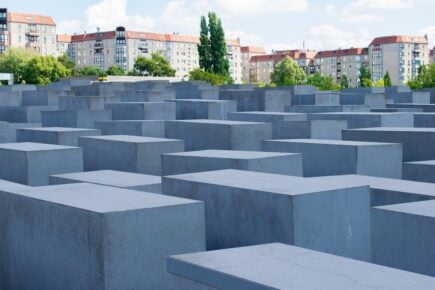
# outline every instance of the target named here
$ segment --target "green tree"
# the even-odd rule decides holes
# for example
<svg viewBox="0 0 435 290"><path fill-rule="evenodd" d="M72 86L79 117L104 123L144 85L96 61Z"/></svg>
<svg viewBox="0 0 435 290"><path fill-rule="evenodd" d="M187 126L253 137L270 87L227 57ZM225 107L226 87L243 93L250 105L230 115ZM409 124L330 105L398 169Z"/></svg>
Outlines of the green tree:
<svg viewBox="0 0 435 290"><path fill-rule="evenodd" d="M125 70L120 67L116 65L112 65L114 66L110 66L108 70L106 71L107 75L118 76L122 76L126 75L126 74Z"/></svg>
<svg viewBox="0 0 435 290"><path fill-rule="evenodd" d="M392 83L390 75L388 70L387 70L383 78L385 88L386 87L391 87L392 85Z"/></svg>
<svg viewBox="0 0 435 290"><path fill-rule="evenodd" d="M372 85L375 87L385 87L385 83L384 79L382 79L378 80L375 84Z"/></svg>
<svg viewBox="0 0 435 290"><path fill-rule="evenodd" d="M303 84L305 81L306 75L304 70L298 66L298 64L291 58L287 56L282 60L276 64L271 75L271 81L278 86L282 86L297 85Z"/></svg>
<svg viewBox="0 0 435 290"><path fill-rule="evenodd" d="M359 75L360 85L362 87L371 87L373 86L371 72L369 68L362 66L360 69L360 77Z"/></svg>
<svg viewBox="0 0 435 290"><path fill-rule="evenodd" d="M68 71L68 75L71 76L76 76L80 73L79 72L74 61L71 59L65 54L63 54L57 58L58 61L63 64Z"/></svg>
<svg viewBox="0 0 435 290"><path fill-rule="evenodd" d="M209 20L210 46L210 53L211 71L216 74L225 76L230 77L229 64L227 57L227 47L222 23L215 13L209 12L208 16Z"/></svg>
<svg viewBox="0 0 435 290"><path fill-rule="evenodd" d="M207 23L206 17L205 16L201 16L200 27L200 43L198 44L199 64L200 68L204 70L205 71L209 72L213 69L211 69L210 48L209 29Z"/></svg>
<svg viewBox="0 0 435 290"><path fill-rule="evenodd" d="M189 80L204 81L205 81L213 85L220 85L227 84L229 79L225 76L220 75L209 72L203 71L204 70L198 68L193 70L189 72Z"/></svg>
<svg viewBox="0 0 435 290"><path fill-rule="evenodd" d="M408 82L408 84L412 89L427 88L435 87L435 64L431 64L429 65L423 65L419 67L417 77L413 80Z"/></svg>
<svg viewBox="0 0 435 290"><path fill-rule="evenodd" d="M27 64L32 58L36 56L36 53L32 52L32 51L19 48L8 48L4 53L0 54L0 72L5 73L14 73L14 83L20 84L24 81L23 77Z"/></svg>
<svg viewBox="0 0 435 290"><path fill-rule="evenodd" d="M340 83L340 87L341 89L345 89L349 88L349 84L348 79L346 74L344 74L341 76Z"/></svg>
<svg viewBox="0 0 435 290"><path fill-rule="evenodd" d="M86 66L80 71L80 75L85 76L97 76L101 74L102 70L100 68L92 66Z"/></svg>
<svg viewBox="0 0 435 290"><path fill-rule="evenodd" d="M320 72L316 72L315 74L308 77L307 80L307 84L310 85L316 86L317 89L322 90L337 90L340 88L335 82L332 76L322 76Z"/></svg>
<svg viewBox="0 0 435 290"><path fill-rule="evenodd" d="M60 78L68 76L69 70L53 56L41 56L39 55L32 58L26 65L23 74L23 79L26 83L31 84L42 85L46 85L59 80Z"/></svg>
<svg viewBox="0 0 435 290"><path fill-rule="evenodd" d="M135 70L141 74L139 75L160 76L158 77L164 76L171 77L175 76L175 71L170 65L167 59L163 56L158 53L152 53L151 58L147 58L143 56L139 56L136 60L134 66Z"/></svg>

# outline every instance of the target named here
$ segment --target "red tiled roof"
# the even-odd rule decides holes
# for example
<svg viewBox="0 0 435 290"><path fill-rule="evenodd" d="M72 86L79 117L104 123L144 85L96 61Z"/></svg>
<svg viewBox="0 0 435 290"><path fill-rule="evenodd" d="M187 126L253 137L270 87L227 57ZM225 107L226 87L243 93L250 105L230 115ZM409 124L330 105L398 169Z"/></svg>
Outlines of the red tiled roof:
<svg viewBox="0 0 435 290"><path fill-rule="evenodd" d="M275 61L273 62L279 61L283 59L289 55L279 54L270 54L266 55L261 55L253 56L250 58L250 62L258 62Z"/></svg>
<svg viewBox="0 0 435 290"><path fill-rule="evenodd" d="M58 34L57 37L57 42L66 42L70 43L71 41L71 37L72 39L71 35L65 34Z"/></svg>
<svg viewBox="0 0 435 290"><path fill-rule="evenodd" d="M315 58L320 58L337 57L355 55L367 55L368 53L368 49L366 48L350 48L348 49L341 49L337 50L321 51L317 52Z"/></svg>
<svg viewBox="0 0 435 290"><path fill-rule="evenodd" d="M96 33L82 34L72 35L71 38L71 42L81 42L85 41L96 40L99 33L95 32ZM101 35L102 33L101 39L114 39L115 37L115 31L110 31L106 32L100 32Z"/></svg>
<svg viewBox="0 0 435 290"><path fill-rule="evenodd" d="M373 40L370 45L390 44L393 43L415 43L426 44L428 43L428 39L426 37L422 36L410 36L397 35L393 36L390 36L378 37Z"/></svg>
<svg viewBox="0 0 435 290"><path fill-rule="evenodd" d="M35 24L50 25L54 26L56 25L52 17L48 16L38 15L34 14L18 13L9 12L8 15L8 21L11 22L26 23L31 24Z"/></svg>
<svg viewBox="0 0 435 290"><path fill-rule="evenodd" d="M250 46L244 46L242 47L241 48L241 52L244 53L255 53L264 54L266 53L264 49L265 48L260 47Z"/></svg>

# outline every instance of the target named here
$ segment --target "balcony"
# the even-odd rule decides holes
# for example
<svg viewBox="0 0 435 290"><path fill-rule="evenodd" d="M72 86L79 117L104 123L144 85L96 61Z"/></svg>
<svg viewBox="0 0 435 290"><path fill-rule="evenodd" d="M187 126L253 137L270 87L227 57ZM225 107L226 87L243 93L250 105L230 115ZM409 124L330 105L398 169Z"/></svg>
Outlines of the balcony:
<svg viewBox="0 0 435 290"><path fill-rule="evenodd" d="M95 49L100 48L104 48L104 47L103 43L99 42L98 42L94 44L94 47Z"/></svg>
<svg viewBox="0 0 435 290"><path fill-rule="evenodd" d="M31 36L38 37L40 34L38 30L29 30L31 31L27 31L26 34L27 35Z"/></svg>
<svg viewBox="0 0 435 290"><path fill-rule="evenodd" d="M25 46L27 47L25 48L39 48L39 46L40 46L38 42L31 41L27 41Z"/></svg>

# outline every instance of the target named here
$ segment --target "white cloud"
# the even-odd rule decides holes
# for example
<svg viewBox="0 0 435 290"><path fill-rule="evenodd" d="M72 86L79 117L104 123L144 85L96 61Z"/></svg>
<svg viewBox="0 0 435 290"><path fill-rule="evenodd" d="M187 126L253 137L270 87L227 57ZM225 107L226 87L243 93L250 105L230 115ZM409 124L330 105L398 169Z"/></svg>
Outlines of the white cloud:
<svg viewBox="0 0 435 290"><path fill-rule="evenodd" d="M242 45L247 45L258 46L260 42L260 38L258 35L254 34L246 33L241 30L234 30L236 31L229 30L225 30L225 34L226 38L233 39L241 38L240 39Z"/></svg>
<svg viewBox="0 0 435 290"><path fill-rule="evenodd" d="M432 25L419 30L416 34L419 35L423 35L427 34L428 36L429 43L430 47L434 47L435 45L435 25Z"/></svg>
<svg viewBox="0 0 435 290"><path fill-rule="evenodd" d="M275 13L298 12L302 12L307 10L309 5L308 0L267 0L215 0L216 4L226 11L231 13L244 14L267 13Z"/></svg>
<svg viewBox="0 0 435 290"><path fill-rule="evenodd" d="M77 20L65 20L67 21L63 21L57 24L57 28L56 29L58 34L71 34L83 32L84 28L82 22L81 22Z"/></svg>
<svg viewBox="0 0 435 290"><path fill-rule="evenodd" d="M177 30L171 32L189 33L193 33L197 34L199 32L200 16L205 14L209 8L209 4L207 0L186 1L184 0L175 0L168 3L165 7L162 13L158 18L159 27L161 25L163 29L172 29L172 30L176 27Z"/></svg>

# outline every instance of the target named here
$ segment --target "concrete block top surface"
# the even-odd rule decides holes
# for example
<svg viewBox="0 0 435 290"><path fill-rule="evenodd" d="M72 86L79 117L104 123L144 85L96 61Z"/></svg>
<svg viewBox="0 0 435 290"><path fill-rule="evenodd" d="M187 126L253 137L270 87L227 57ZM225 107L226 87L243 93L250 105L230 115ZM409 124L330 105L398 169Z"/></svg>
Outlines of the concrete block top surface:
<svg viewBox="0 0 435 290"><path fill-rule="evenodd" d="M150 137L137 136L127 135L108 135L104 136L100 136L82 137L78 137L81 139L91 139L107 141L123 142L134 143L152 143L161 142L176 141L180 141L181 143L181 140L173 139L160 138Z"/></svg>
<svg viewBox="0 0 435 290"><path fill-rule="evenodd" d="M355 115L360 116L383 116L402 115L408 115L411 113L403 112L361 112L355 111L357 112L331 112L317 113L314 114L318 115L326 115L353 116Z"/></svg>
<svg viewBox="0 0 435 290"><path fill-rule="evenodd" d="M165 177L163 179L168 178L193 182L205 183L236 188L248 189L258 191L268 192L287 195L300 195L310 193L331 191L346 188L351 188L368 186L363 182L355 182L351 185L346 186L338 185L334 182L327 180L316 181L305 178L274 174L237 170L228 169L224 170L221 170L184 174Z"/></svg>
<svg viewBox="0 0 435 290"><path fill-rule="evenodd" d="M433 289L435 285L435 279L431 277L359 261L283 244L276 243L269 244L173 256L168 259L168 268L171 273L196 280L204 284L220 288L224 285L237 285L243 289L283 289Z"/></svg>
<svg viewBox="0 0 435 290"><path fill-rule="evenodd" d="M375 207L377 209L378 209L397 212L401 213L414 215L427 217L431 218L435 218L435 200L429 200L427 201L422 201L406 203L403 203L391 205Z"/></svg>
<svg viewBox="0 0 435 290"><path fill-rule="evenodd" d="M406 164L424 165L433 166L435 166L435 160L427 160L425 161L418 161L410 162L406 162Z"/></svg>
<svg viewBox="0 0 435 290"><path fill-rule="evenodd" d="M385 143L377 142L355 141L336 140L318 139L279 139L277 140L266 140L266 142L287 143L297 143L310 144L327 145L348 146L370 146L387 145L396 144L394 143Z"/></svg>
<svg viewBox="0 0 435 290"><path fill-rule="evenodd" d="M420 132L435 133L435 128L424 128L406 127L375 127L371 128L367 128L353 129L348 129L348 131L366 131L393 132Z"/></svg>
<svg viewBox="0 0 435 290"><path fill-rule="evenodd" d="M34 128L23 128L18 130L22 130L36 131L51 132L55 132L59 133L66 132L79 132L98 131L95 129L78 128L62 127L38 127Z"/></svg>
<svg viewBox="0 0 435 290"><path fill-rule="evenodd" d="M82 183L75 183L71 184L36 187L21 191L20 194L27 197L60 205L67 206L98 213L118 212L154 208L174 206L195 203L199 202L197 201L151 193L114 187L96 184Z"/></svg>
<svg viewBox="0 0 435 290"><path fill-rule="evenodd" d="M252 159L274 157L294 155L298 155L298 153L279 153L271 152L249 151L223 150L201 150L199 151L194 151L174 153L164 154L167 155L192 157L222 158L229 159L245 159L247 160Z"/></svg>
<svg viewBox="0 0 435 290"><path fill-rule="evenodd" d="M200 99L175 99L173 100L165 100L165 102L185 103L226 103L229 101L225 100L218 100Z"/></svg>
<svg viewBox="0 0 435 290"><path fill-rule="evenodd" d="M227 126L236 125L243 125L262 124L266 124L268 123L258 122L253 122L237 121L221 120L201 119L197 119L193 120L182 120L166 121L169 122L190 123L195 124L205 124L224 125L229 125Z"/></svg>
<svg viewBox="0 0 435 290"><path fill-rule="evenodd" d="M2 191L6 192L10 192L14 193L29 189L30 187L25 185L9 181L1 179L0 180L0 192Z"/></svg>
<svg viewBox="0 0 435 290"><path fill-rule="evenodd" d="M133 173L120 171L108 170L99 170L95 171L92 171L52 175L55 177L63 178L85 183L93 183L112 186L119 187L128 187L145 185L150 184L156 184L161 183L161 177L152 175Z"/></svg>
<svg viewBox="0 0 435 290"><path fill-rule="evenodd" d="M0 150L4 149L8 150L21 151L27 152L40 151L61 150L68 149L77 149L78 147L65 146L61 145L57 145L41 143L25 142L22 142L18 143L10 143L0 144Z"/></svg>
<svg viewBox="0 0 435 290"><path fill-rule="evenodd" d="M244 112L231 112L231 114L235 114L250 115L255 115L274 116L284 116L282 117L289 116L303 116L307 114L303 113L299 113L283 112L274 112L256 111L246 111Z"/></svg>

